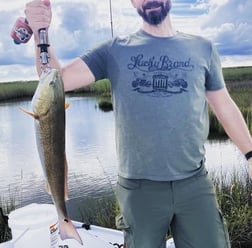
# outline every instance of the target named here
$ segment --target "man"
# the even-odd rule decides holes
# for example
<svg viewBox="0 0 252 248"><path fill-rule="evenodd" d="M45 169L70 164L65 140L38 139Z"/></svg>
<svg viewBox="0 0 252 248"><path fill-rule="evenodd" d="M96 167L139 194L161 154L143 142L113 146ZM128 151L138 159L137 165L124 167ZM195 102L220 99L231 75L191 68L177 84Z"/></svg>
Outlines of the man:
<svg viewBox="0 0 252 248"><path fill-rule="evenodd" d="M200 37L177 32L172 27L170 15L171 0L130 0L143 20L143 24L140 30L124 38L116 38L75 59L68 65L61 67L52 49L49 47L51 67L60 69L66 91L81 87L103 78L110 78L116 125L116 137L119 165L117 195L123 218L117 221L123 223L127 248L164 248L167 230L170 229L175 241L176 248L229 248L230 244L225 224L217 203L213 185L208 176L205 167L205 151L204 146L208 133L208 103L230 137L249 161L249 175L252 179L252 139L240 112L230 97L224 83L218 54L211 42ZM26 17L34 33L35 45L39 43L38 32L39 28L49 28L51 20L51 10L49 1L34 0L26 5ZM40 75L39 52L37 47L37 70Z"/></svg>

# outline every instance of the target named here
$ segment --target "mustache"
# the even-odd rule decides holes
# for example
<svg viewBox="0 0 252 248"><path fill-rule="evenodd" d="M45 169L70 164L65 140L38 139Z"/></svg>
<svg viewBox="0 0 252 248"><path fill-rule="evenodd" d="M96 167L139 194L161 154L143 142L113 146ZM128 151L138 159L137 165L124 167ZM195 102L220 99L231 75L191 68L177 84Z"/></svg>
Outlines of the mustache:
<svg viewBox="0 0 252 248"><path fill-rule="evenodd" d="M150 1L152 2L148 2L144 5L143 5L142 9L143 7L143 10L154 8L163 7L163 3L162 2L154 1Z"/></svg>

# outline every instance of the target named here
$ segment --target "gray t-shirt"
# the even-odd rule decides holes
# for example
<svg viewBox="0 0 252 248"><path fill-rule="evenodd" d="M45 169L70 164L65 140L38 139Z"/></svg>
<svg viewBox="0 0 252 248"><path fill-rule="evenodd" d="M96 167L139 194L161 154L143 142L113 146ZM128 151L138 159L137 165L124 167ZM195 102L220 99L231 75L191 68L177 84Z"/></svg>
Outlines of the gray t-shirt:
<svg viewBox="0 0 252 248"><path fill-rule="evenodd" d="M204 143L206 142L209 130L208 107L206 100L206 91L219 90L225 86L219 59L216 49L211 42L203 38L178 32L174 37L165 38L155 37L141 30L124 38L116 38L101 45L81 57L87 64L97 80L107 78L111 81L116 127L116 140L119 164L118 172L121 177L136 179L145 179L161 181L179 180L194 175L200 168L205 155Z"/></svg>

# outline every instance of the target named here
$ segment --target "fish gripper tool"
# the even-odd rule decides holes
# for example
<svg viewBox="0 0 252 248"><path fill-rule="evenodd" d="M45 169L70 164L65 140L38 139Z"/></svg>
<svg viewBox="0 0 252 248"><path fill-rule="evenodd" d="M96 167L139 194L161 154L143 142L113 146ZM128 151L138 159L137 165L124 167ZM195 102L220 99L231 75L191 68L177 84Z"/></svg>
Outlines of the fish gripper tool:
<svg viewBox="0 0 252 248"><path fill-rule="evenodd" d="M48 44L48 40L47 36L46 29L45 30L44 28L39 30L39 39L40 41L38 45L37 45L40 49L40 55L41 69L44 71L46 71L50 69L49 61L50 57L48 52L48 48L50 45Z"/></svg>

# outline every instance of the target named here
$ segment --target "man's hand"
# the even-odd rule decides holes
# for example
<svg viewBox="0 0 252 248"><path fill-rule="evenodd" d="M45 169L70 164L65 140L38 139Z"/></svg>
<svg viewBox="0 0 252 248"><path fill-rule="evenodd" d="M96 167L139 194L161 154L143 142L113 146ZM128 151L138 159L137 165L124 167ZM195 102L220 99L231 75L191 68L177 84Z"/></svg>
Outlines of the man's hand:
<svg viewBox="0 0 252 248"><path fill-rule="evenodd" d="M39 0L35 0L26 4L25 12L26 18L26 19L34 34L35 35L37 35L39 30L43 28L44 28L48 29L50 25L52 17L52 14L50 2L49 0L43 0L45 1Z"/></svg>

